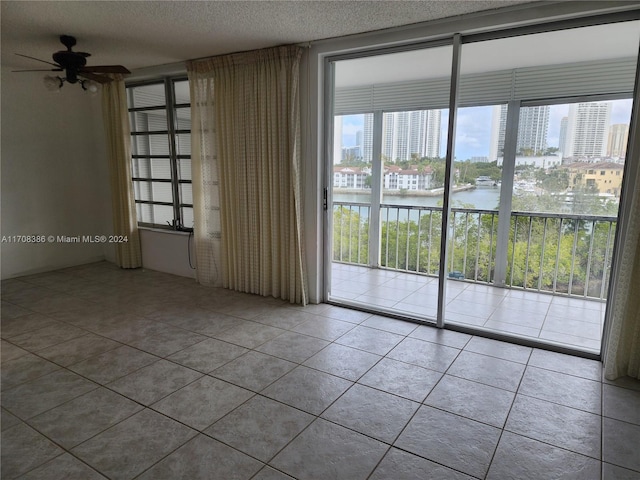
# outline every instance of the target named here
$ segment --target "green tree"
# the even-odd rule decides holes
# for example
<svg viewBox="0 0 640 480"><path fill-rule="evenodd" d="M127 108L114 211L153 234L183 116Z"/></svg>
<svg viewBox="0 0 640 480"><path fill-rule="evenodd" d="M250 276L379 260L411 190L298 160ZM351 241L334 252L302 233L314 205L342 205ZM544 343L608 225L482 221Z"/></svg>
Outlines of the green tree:
<svg viewBox="0 0 640 480"><path fill-rule="evenodd" d="M346 206L339 206L333 210L333 260L335 261L359 264L368 264L369 233L368 209L365 211L361 209L355 210Z"/></svg>
<svg viewBox="0 0 640 480"><path fill-rule="evenodd" d="M416 218L408 218L409 214L405 215L405 219L399 219L382 222L381 235L381 266L391 268L433 275L438 273L440 254L440 237L442 216L440 212L430 210L411 213Z"/></svg>
<svg viewBox="0 0 640 480"><path fill-rule="evenodd" d="M431 160L428 164L431 168L433 173L432 182L432 188L439 188L444 186L445 168L445 164L444 160Z"/></svg>
<svg viewBox="0 0 640 480"><path fill-rule="evenodd" d="M462 162L457 162L457 166L460 170L460 183L470 183L475 184L475 180L478 176L478 173L476 163L472 163L468 160Z"/></svg>
<svg viewBox="0 0 640 480"><path fill-rule="evenodd" d="M569 175L567 170L562 168L553 168L546 172L542 168L535 171L536 179L545 191L551 193L557 193L566 191L569 186Z"/></svg>
<svg viewBox="0 0 640 480"><path fill-rule="evenodd" d="M475 165L477 173L477 176L486 176L490 177L493 181L500 181L502 174L502 167L498 167L496 161L492 162L482 163L476 163Z"/></svg>

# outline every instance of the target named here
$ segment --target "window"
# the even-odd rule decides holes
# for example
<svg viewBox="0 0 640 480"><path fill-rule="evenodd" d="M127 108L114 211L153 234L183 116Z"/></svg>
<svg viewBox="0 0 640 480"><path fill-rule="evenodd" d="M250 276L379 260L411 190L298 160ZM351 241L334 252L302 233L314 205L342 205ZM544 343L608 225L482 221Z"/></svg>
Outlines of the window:
<svg viewBox="0 0 640 480"><path fill-rule="evenodd" d="M131 131L132 176L138 221L138 225L183 230L193 228L193 215L191 173L190 132L191 128L189 87L186 79L168 78L150 83L127 85L127 92Z"/></svg>

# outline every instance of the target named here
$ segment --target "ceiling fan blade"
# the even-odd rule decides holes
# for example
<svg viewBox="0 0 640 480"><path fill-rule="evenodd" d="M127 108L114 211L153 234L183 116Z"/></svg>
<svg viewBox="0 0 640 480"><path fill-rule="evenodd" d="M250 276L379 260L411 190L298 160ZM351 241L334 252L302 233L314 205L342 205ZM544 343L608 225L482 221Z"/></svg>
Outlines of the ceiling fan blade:
<svg viewBox="0 0 640 480"><path fill-rule="evenodd" d="M12 72L48 72L63 71L63 69L59 68L55 68L57 69L37 69L17 70L12 70Z"/></svg>
<svg viewBox="0 0 640 480"><path fill-rule="evenodd" d="M33 57L17 53L16 54L16 55L34 60L54 66L58 68L61 68L61 66L57 64L47 61L43 60Z"/></svg>
<svg viewBox="0 0 640 480"><path fill-rule="evenodd" d="M106 76L101 75L97 75L89 72L83 71L82 71L77 74L80 76L98 83L108 83L113 80L112 79Z"/></svg>
<svg viewBox="0 0 640 480"><path fill-rule="evenodd" d="M81 68L81 72L106 73L113 73L128 74L132 73L128 69L123 66L119 65L103 65L101 66L85 66Z"/></svg>

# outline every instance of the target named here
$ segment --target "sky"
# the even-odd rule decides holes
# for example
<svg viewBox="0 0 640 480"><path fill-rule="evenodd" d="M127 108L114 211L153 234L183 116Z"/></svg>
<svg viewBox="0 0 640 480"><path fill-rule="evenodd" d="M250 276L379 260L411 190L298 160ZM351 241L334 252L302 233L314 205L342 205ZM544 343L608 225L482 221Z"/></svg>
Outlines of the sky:
<svg viewBox="0 0 640 480"><path fill-rule="evenodd" d="M457 118L455 154L457 159L463 160L476 156L489 156L491 136L491 127L493 110L493 106L459 108ZM563 117L568 115L569 104L551 105L547 143L549 147L558 147L559 139L560 122ZM356 146L356 132L363 129L364 115L349 115L343 117L342 147ZM631 99L612 101L611 124L629 123L632 103ZM441 129L440 156L444 158L446 151L446 141L448 122L448 110L443 110L441 118Z"/></svg>

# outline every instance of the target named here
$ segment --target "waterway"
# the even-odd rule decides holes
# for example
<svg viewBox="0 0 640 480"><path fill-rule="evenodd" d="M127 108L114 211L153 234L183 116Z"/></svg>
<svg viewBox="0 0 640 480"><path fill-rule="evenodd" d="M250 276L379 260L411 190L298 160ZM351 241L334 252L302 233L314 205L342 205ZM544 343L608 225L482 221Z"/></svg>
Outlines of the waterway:
<svg viewBox="0 0 640 480"><path fill-rule="evenodd" d="M484 187L452 193L451 197L452 203L452 207L480 209L483 210L497 210L499 202L500 189L495 187ZM383 203L393 205L429 206L430 207L442 205L443 196L413 196L408 192L404 195L393 195L383 194ZM369 203L371 194L339 193L337 189L333 192L333 200L338 202L357 203Z"/></svg>

